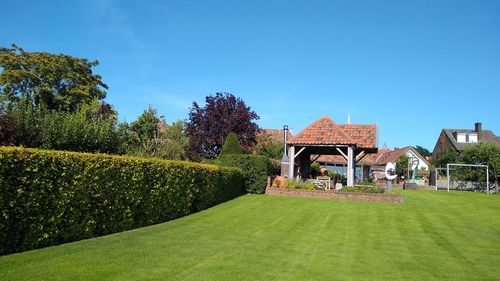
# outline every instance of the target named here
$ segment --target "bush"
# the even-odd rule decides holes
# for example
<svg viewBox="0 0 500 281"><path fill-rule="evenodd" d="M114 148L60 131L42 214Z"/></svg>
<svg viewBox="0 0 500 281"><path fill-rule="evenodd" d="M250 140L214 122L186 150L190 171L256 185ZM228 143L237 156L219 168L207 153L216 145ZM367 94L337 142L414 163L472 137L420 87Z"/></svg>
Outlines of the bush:
<svg viewBox="0 0 500 281"><path fill-rule="evenodd" d="M272 184L272 187L277 188L283 188L287 187L288 182L286 178L282 176L277 176L274 180Z"/></svg>
<svg viewBox="0 0 500 281"><path fill-rule="evenodd" d="M341 192L347 192L366 193L382 193L383 191L384 190L379 190L376 186L372 185L358 185L354 186L346 186L339 190Z"/></svg>
<svg viewBox="0 0 500 281"><path fill-rule="evenodd" d="M315 188L314 183L310 182L306 182L294 181L293 180L287 182L286 188L293 189L304 189L311 190Z"/></svg>
<svg viewBox="0 0 500 281"><path fill-rule="evenodd" d="M230 132L232 133L229 133L225 141L221 150L221 155L234 154L241 154L242 150L239 143L238 137L234 132Z"/></svg>
<svg viewBox="0 0 500 281"><path fill-rule="evenodd" d="M233 166L241 168L243 172L243 176L245 180L245 184L246 192L260 194L264 193L267 183L267 177L271 174L272 170L272 165L268 158L264 156L257 155L241 154L228 154L219 156L216 160L211 161L211 163L224 166Z"/></svg>
<svg viewBox="0 0 500 281"><path fill-rule="evenodd" d="M239 169L179 161L168 161L156 159L109 155L27 149L12 147L0 147L0 254L4 254L58 244L117 232L163 222L201 210L236 197L243 193L243 175Z"/></svg>
<svg viewBox="0 0 500 281"><path fill-rule="evenodd" d="M123 153L125 140L118 129L117 125L116 116L112 114L100 114L100 110L103 106L97 104L89 105L85 105L72 112L61 112L47 109L42 105L35 107L29 100L21 99L21 101L14 106L11 111L5 113L12 121L13 130L10 142L2 141L3 144L12 144L26 147L50 149L74 151L84 152Z"/></svg>

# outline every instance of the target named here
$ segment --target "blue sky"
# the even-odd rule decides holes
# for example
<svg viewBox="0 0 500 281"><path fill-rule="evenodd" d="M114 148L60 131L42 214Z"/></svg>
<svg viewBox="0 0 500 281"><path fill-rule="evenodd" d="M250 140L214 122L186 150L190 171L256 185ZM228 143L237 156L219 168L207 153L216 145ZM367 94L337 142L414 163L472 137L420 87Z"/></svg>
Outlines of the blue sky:
<svg viewBox="0 0 500 281"><path fill-rule="evenodd" d="M338 123L345 123L349 112L353 123L375 123L379 125L379 146L400 147L408 145L421 145L432 150L442 128L473 128L475 122L482 121L484 129L490 129L500 136L500 1L435 1L256 1L111 1L105 0L41 1L3 1L0 46L7 46L14 43L29 51L48 51L99 60L100 64L95 70L110 87L106 100L115 106L122 120L133 121L149 105L154 106L169 122L187 118L190 105L195 100L203 105L205 96L219 92L229 92L241 98L262 118L257 123L264 128L278 128L287 123L296 133L325 113Z"/></svg>

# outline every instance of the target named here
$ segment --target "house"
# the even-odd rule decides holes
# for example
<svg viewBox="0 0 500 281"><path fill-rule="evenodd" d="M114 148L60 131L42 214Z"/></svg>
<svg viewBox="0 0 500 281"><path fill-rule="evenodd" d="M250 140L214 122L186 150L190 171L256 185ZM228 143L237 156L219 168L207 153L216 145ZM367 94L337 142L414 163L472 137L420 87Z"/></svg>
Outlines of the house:
<svg viewBox="0 0 500 281"><path fill-rule="evenodd" d="M409 146L402 148L396 148L393 150L388 150L383 152L379 154L375 160L377 164L372 167L373 176L378 179L385 178L385 167L389 162L396 163L399 158L404 155L409 158L408 169L409 167L409 172L421 170L429 171L430 164L425 157L420 154L416 149L411 146Z"/></svg>
<svg viewBox="0 0 500 281"><path fill-rule="evenodd" d="M410 145L401 149L397 148L393 150L389 150L385 148L378 150L378 153L365 156L362 160L358 161L355 178L360 181L367 178L374 177L377 179L381 179L385 178L385 167L389 161L390 162L395 163L403 154L412 160L410 170L411 172L417 168L417 163L413 160L418 160L418 168L419 170L423 169L428 171L430 164L425 157L424 157ZM316 161L321 165L327 167L332 170L345 174L346 161L344 158L337 155L325 155L319 157Z"/></svg>
<svg viewBox="0 0 500 281"><path fill-rule="evenodd" d="M432 154L433 159L436 159L436 156L441 154L451 149L460 154L465 148L475 144L479 142L496 143L500 143L500 137L495 136L495 134L490 130L482 130L482 124L479 122L475 124L475 129L442 129L433 151Z"/></svg>
<svg viewBox="0 0 500 281"><path fill-rule="evenodd" d="M315 121L287 141L288 153L287 157L283 157L282 164L282 175L292 178L308 178L310 170L310 164L317 159L312 159L312 154L316 158L326 155L338 155L346 160L346 167L347 185L353 185L356 172L356 164L360 162L367 154L377 153L377 126L372 124L338 124L325 115Z"/></svg>

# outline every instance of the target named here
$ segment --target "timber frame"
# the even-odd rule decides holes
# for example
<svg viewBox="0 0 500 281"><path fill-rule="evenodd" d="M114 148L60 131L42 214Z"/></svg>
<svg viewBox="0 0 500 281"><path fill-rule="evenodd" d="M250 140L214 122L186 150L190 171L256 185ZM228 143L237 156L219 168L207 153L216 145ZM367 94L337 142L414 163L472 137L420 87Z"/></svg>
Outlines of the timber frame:
<svg viewBox="0 0 500 281"><path fill-rule="evenodd" d="M308 144L290 144L288 147L288 155L289 161L288 178L293 179L297 178L301 179L308 178L310 171L310 166L320 155L341 155L347 160L347 185L350 186L354 185L354 178L356 166L356 163L369 153L376 153L378 148L358 148L356 144L341 145L337 144L312 145ZM310 157L315 154L315 159ZM291 167L295 167L292 170Z"/></svg>

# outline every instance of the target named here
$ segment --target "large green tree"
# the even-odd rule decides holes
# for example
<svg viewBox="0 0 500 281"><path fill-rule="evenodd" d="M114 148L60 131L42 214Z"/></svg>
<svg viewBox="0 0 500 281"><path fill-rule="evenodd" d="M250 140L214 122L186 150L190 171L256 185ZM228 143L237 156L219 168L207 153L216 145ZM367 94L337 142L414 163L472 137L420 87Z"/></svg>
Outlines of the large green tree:
<svg viewBox="0 0 500 281"><path fill-rule="evenodd" d="M479 142L478 144L465 148L461 155L460 159L462 163L469 164L475 164L488 165L489 169L489 178L491 183L499 182L500 170L500 144L496 143L489 143ZM462 178L474 179L485 182L485 173L484 169L470 168L462 168L461 173Z"/></svg>
<svg viewBox="0 0 500 281"><path fill-rule="evenodd" d="M171 125L167 125L164 116L160 116L155 108L150 106L133 122L126 129L128 137L127 153L135 155L148 156L174 160L182 160L186 159L186 150L188 143L188 138L186 135L186 125L184 121L176 121Z"/></svg>
<svg viewBox="0 0 500 281"><path fill-rule="evenodd" d="M255 152L260 155L263 155L271 159L281 160L284 152L284 144L276 140L268 133L265 131L258 135L256 140L257 142L255 146Z"/></svg>
<svg viewBox="0 0 500 281"><path fill-rule="evenodd" d="M96 100L105 99L107 86L102 80L101 76L93 73L92 68L98 65L98 61L89 61L84 58L78 58L63 54L53 54L45 52L27 52L15 45L10 48L0 47L0 88L0 107L8 109L22 97L30 101L36 106L42 103L49 109L64 111L75 111L81 104L89 104Z"/></svg>
<svg viewBox="0 0 500 281"><path fill-rule="evenodd" d="M447 164L452 163L458 163L459 159L458 155L454 149L449 149L442 153L437 155L433 161L433 165L436 167L446 167Z"/></svg>

